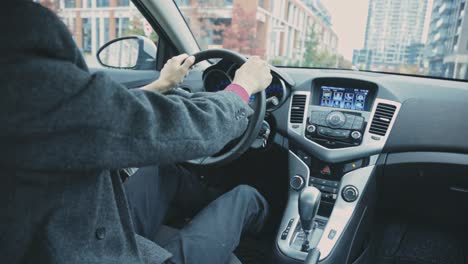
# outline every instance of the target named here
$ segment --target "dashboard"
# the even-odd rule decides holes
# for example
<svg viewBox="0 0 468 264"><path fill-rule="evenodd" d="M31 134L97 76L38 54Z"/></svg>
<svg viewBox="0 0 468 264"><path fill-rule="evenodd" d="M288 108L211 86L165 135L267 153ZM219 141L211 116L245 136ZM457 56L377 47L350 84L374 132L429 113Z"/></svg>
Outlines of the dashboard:
<svg viewBox="0 0 468 264"><path fill-rule="evenodd" d="M287 138L290 144L295 144L323 161L336 163L382 153L413 151L430 151L468 153L468 141L464 138L468 129L468 122L463 121L468 115L468 108L463 106L468 100L468 83L464 82L399 75L342 70L280 68L299 84L292 88L285 104L273 112L279 133Z"/></svg>
<svg viewBox="0 0 468 264"><path fill-rule="evenodd" d="M468 118L468 83L466 82L389 74L342 70L293 68L278 68L273 71L274 80L266 92L269 100L276 99L280 102L276 106L269 105L268 114L264 122L269 122L272 129L272 142L288 152L289 198L277 233L276 244L280 256L303 261L307 254L301 250L298 207L297 203L300 191L306 186L314 186L321 191L321 202L316 223L318 231L313 233L312 239L320 250L322 260L341 257L335 252L348 252L355 236L358 224L363 219L367 219L365 208L375 201L374 171L386 169L382 164L400 165L433 163L467 164L468 148ZM226 63L208 68L204 73L192 78L203 81L204 88L209 91L223 90L231 82L237 66ZM447 170L447 179L453 173ZM335 262L342 263L344 259Z"/></svg>
<svg viewBox="0 0 468 264"><path fill-rule="evenodd" d="M269 117L274 120L276 132L285 138L291 144L295 144L323 161L336 163L381 153L415 151L430 151L468 153L468 142L465 138L468 124L465 120L468 115L468 108L464 107L468 99L468 83L455 81L390 74L342 70L293 68L273 68L273 81L266 91L267 95ZM216 91L221 90L231 83L238 66L228 62L221 61L204 71L202 78L206 91Z"/></svg>
<svg viewBox="0 0 468 264"><path fill-rule="evenodd" d="M321 201L316 223L317 228L312 234L313 247L319 248L321 261L328 263L341 263L350 258L340 256L340 252L350 252L355 245L361 245L353 240L365 232L362 228L368 225L367 208L373 208L375 199L374 172L383 164L395 161L403 164L416 160L420 163L429 161L439 163L449 159L465 165L468 151L468 142L465 138L468 130L468 108L463 106L468 100L468 83L388 74L338 70L303 69L283 68L299 84L293 87L286 102L272 113L280 139L275 140L288 150L289 178L290 189L288 202L279 228L276 241L280 255L301 261L305 259L307 254L301 250L301 233L297 230L299 213L297 203L300 193L305 186L313 186L321 192ZM463 153L455 157L447 154ZM452 173L448 172L446 176L450 177ZM364 220L364 224L356 224Z"/></svg>

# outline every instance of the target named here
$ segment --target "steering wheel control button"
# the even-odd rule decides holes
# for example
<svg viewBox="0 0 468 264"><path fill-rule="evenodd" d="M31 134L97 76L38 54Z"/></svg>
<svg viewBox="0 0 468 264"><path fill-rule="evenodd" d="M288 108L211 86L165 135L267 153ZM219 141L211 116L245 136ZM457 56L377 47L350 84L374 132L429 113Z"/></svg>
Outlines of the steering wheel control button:
<svg viewBox="0 0 468 264"><path fill-rule="evenodd" d="M97 228L95 232L95 235L98 240L103 240L105 238L106 234L106 229L103 227L99 227L101 228Z"/></svg>
<svg viewBox="0 0 468 264"><path fill-rule="evenodd" d="M342 198L347 202L352 202L356 201L359 195L358 189L354 186L352 185L348 185L344 187L342 191Z"/></svg>
<svg viewBox="0 0 468 264"><path fill-rule="evenodd" d="M301 176L297 175L294 175L290 180L290 184L291 188L297 191L301 190L304 185L304 180Z"/></svg>
<svg viewBox="0 0 468 264"><path fill-rule="evenodd" d="M314 133L316 131L316 127L313 125L308 125L307 128L307 132L312 133Z"/></svg>
<svg viewBox="0 0 468 264"><path fill-rule="evenodd" d="M333 111L329 113L326 119L328 125L333 128L338 128L342 127L345 123L346 122L346 118L344 114L338 111Z"/></svg>
<svg viewBox="0 0 468 264"><path fill-rule="evenodd" d="M361 132L357 131L354 131L351 133L351 137L356 140L360 139L362 136Z"/></svg>

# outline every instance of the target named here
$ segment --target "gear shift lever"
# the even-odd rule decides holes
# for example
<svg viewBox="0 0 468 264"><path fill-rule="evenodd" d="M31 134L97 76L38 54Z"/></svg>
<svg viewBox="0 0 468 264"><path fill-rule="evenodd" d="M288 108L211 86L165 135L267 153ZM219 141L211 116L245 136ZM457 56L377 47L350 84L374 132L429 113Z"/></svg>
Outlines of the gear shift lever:
<svg viewBox="0 0 468 264"><path fill-rule="evenodd" d="M305 235L305 239L302 245L302 251L308 252L309 248L308 235L313 228L314 220L317 214L320 203L321 196L321 192L317 188L310 186L308 186L300 193L299 198L298 206L301 225Z"/></svg>

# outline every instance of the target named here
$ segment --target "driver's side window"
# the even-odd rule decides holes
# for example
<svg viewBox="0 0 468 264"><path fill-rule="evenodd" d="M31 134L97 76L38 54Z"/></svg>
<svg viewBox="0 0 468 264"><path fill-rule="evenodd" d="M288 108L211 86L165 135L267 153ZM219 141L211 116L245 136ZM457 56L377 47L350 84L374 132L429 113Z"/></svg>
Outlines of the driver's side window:
<svg viewBox="0 0 468 264"><path fill-rule="evenodd" d="M55 12L67 26L77 45L84 57L89 68L102 68L103 66L97 58L97 54L100 48L110 41L119 38L129 36L145 36L157 45L159 38L150 25L130 0L35 0L39 3ZM119 52L113 56L119 56L115 61L128 61L134 58L127 58L130 53L126 52ZM128 68L139 69L145 68L137 64L136 67L130 67Z"/></svg>

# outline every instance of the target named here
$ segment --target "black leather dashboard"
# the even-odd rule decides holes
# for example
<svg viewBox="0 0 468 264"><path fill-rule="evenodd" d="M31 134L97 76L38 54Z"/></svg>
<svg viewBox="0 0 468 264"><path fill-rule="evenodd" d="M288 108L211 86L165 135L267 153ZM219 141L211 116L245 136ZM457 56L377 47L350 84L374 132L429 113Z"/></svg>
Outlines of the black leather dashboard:
<svg viewBox="0 0 468 264"><path fill-rule="evenodd" d="M407 100L403 103L398 117L391 132L384 150L386 152L428 151L468 153L468 98L453 98L435 99L412 98ZM447 97L450 97L450 88L447 88Z"/></svg>

